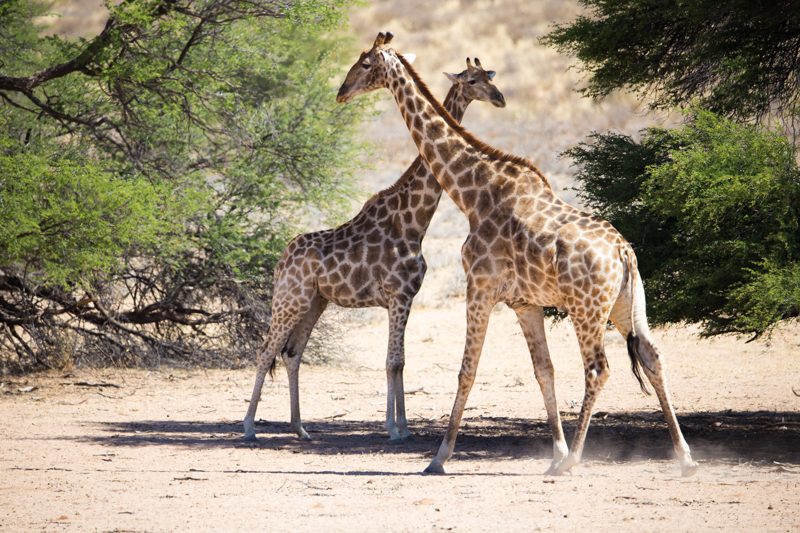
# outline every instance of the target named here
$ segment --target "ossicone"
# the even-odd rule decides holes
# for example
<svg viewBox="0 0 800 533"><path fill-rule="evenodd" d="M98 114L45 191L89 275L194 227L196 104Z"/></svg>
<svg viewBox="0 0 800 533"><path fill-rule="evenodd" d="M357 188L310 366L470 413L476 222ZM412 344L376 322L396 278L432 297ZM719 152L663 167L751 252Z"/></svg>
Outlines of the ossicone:
<svg viewBox="0 0 800 533"><path fill-rule="evenodd" d="M388 31L386 32L379 32L374 42L373 46L377 47L385 45L390 43L394 36L393 32Z"/></svg>

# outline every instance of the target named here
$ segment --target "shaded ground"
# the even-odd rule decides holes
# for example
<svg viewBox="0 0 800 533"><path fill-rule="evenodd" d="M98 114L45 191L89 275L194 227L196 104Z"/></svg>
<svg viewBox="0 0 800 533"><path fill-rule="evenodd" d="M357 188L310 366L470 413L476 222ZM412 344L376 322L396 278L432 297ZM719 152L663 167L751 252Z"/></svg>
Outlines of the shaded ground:
<svg viewBox="0 0 800 533"><path fill-rule="evenodd" d="M303 445L301 451L288 423L270 423L262 420L256 425L261 437L256 444L240 441L240 422L203 423L173 420L120 422L97 424L102 433L76 440L110 446L168 446L270 449L317 455L354 455L384 453L422 457L433 456L446 427L445 419L436 422L419 421L414 424L414 437L401 445L386 442L385 431L374 421L320 421L309 424L307 429L315 435L314 440ZM799 413L743 412L726 411L685 415L681 419L685 437L691 441L695 459L734 463L749 462L770 465L781 463L800 465L800 417ZM593 419L592 434L584 453L585 459L607 462L655 460L670 460L673 456L671 444L664 438L662 413L640 412L615 415L601 412ZM551 456L552 442L547 422L513 418L480 416L466 419L455 460L478 458L522 458L547 459ZM575 416L564 420L568 438L574 428Z"/></svg>
<svg viewBox="0 0 800 533"><path fill-rule="evenodd" d="M658 342L669 361L673 392L681 423L701 469L694 478L681 479L656 399L642 395L629 372L623 343L610 332L607 346L613 371L589 432L584 462L569 477L543 477L552 452L541 399L513 314L504 309L493 314L486 348L454 456L441 478L419 475L440 442L454 395L463 333L463 304L454 303L449 309L415 309L409 326L406 373L407 403L414 438L400 445L388 444L383 431L385 319L380 312L350 314L348 341L336 366L304 368L301 373L301 399L306 426L315 440L301 443L288 430L288 391L282 370L264 389L255 444L240 440L240 425L253 378L252 371L74 371L5 380L0 389L0 478L0 530L134 530L138 531L263 529L274 530L561 530L727 530L796 531L800 526L800 400L791 389L800 390L800 327L780 331L769 347L732 340L699 341L684 330L658 331ZM549 327L548 336L556 370L559 401L568 435L572 434L582 395L581 364L568 322Z"/></svg>

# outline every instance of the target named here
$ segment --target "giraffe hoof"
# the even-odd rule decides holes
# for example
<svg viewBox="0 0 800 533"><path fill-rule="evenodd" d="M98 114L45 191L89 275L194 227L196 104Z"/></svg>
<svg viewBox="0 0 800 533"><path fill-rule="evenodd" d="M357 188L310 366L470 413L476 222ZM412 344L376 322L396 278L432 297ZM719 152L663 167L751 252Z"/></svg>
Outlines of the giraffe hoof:
<svg viewBox="0 0 800 533"><path fill-rule="evenodd" d="M566 474L573 474L569 468L561 468L552 466L543 474L549 476L562 476Z"/></svg>
<svg viewBox="0 0 800 533"><path fill-rule="evenodd" d="M414 436L409 433L408 435L403 435L398 437L390 438L387 440L388 444L396 445L398 444L402 444L411 441L413 441L413 437Z"/></svg>
<svg viewBox="0 0 800 533"><path fill-rule="evenodd" d="M423 474L435 474L440 475L445 473L443 465L432 462L423 472Z"/></svg>
<svg viewBox="0 0 800 533"><path fill-rule="evenodd" d="M246 442L256 442L257 440L255 433L248 433L244 435L243 440Z"/></svg>
<svg viewBox="0 0 800 533"><path fill-rule="evenodd" d="M572 456L567 456L566 458L558 463L551 464L551 465L546 472L545 475L560 476L567 474L571 474L571 469L578 461L571 457Z"/></svg>
<svg viewBox="0 0 800 533"><path fill-rule="evenodd" d="M699 467L698 463L692 461L681 465L682 473L682 477L690 477L694 475L697 471Z"/></svg>

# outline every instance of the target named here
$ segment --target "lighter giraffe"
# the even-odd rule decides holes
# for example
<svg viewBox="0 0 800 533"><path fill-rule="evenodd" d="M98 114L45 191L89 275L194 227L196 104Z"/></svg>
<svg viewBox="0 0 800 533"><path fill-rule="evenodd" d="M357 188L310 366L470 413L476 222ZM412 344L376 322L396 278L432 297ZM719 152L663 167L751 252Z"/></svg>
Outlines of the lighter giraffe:
<svg viewBox="0 0 800 533"><path fill-rule="evenodd" d="M389 313L389 340L386 363L387 383L386 429L391 441L399 441L410 436L405 410L403 376L404 360L404 333L412 302L422 283L426 270L421 244L443 191L419 155L402 176L390 187L373 196L352 220L336 228L298 236L288 245L275 269L271 324L263 351L259 357L256 380L244 423L245 439L255 439L255 415L266 373L271 370L279 351L287 369L289 380L292 429L303 439L310 439L301 422L299 400L299 371L300 359L313 328L329 302L346 307L385 307ZM443 104L459 122L471 100L487 101L498 107L506 106L503 95L492 82L495 72L472 65L468 57L467 69L458 74L444 73L453 82Z"/></svg>
<svg viewBox="0 0 800 533"><path fill-rule="evenodd" d="M508 304L516 313L530 349L535 374L541 388L553 437L554 456L547 473L564 474L580 461L593 406L610 373L604 349L604 334L609 317L626 340L635 376L644 391L645 387L639 371L642 366L659 398L684 475L692 475L697 469L671 406L662 361L651 341L645 313L644 293L632 247L608 222L578 210L557 197L540 171L527 160L501 152L482 143L453 120L432 95L406 59L387 46L393 35L379 33L371 49L363 53L348 73L336 99L341 102L378 88L388 88L393 94L414 141L439 183L469 220L470 231L461 251L467 282L467 334L457 393L444 440L425 473L444 473L444 462L451 457L466 401L473 384L491 310L499 301ZM556 401L553 367L545 341L542 306L556 306L568 312L576 330L585 371L585 393L571 450L566 443Z"/></svg>

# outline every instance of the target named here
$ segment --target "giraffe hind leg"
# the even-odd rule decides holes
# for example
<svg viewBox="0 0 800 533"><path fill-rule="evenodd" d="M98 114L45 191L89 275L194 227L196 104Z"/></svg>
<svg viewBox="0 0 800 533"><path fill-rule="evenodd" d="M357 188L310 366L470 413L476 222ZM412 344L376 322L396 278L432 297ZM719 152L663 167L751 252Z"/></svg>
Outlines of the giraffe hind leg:
<svg viewBox="0 0 800 533"><path fill-rule="evenodd" d="M274 314L264 347L258 357L256 378L248 409L243 422L245 440L251 441L256 439L255 432L255 416L267 372L283 346L302 315L286 313Z"/></svg>
<svg viewBox="0 0 800 533"><path fill-rule="evenodd" d="M309 309L292 331L282 349L281 354L286 369L289 382L291 414L291 427L298 437L304 440L312 440L302 425L300 413L299 392L299 371L301 358L313 329L327 305L327 301L318 295L312 301Z"/></svg>
<svg viewBox="0 0 800 533"><path fill-rule="evenodd" d="M682 475L686 477L693 475L698 470L698 464L692 459L690 449L684 438L671 403L666 377L662 361L657 350L650 340L648 336L641 336L638 345L638 354L643 364L644 372L654 389L659 400L673 443L673 447L681 465Z"/></svg>
<svg viewBox="0 0 800 533"><path fill-rule="evenodd" d="M684 438L671 403L664 361L651 339L645 311L645 295L641 280L637 278L635 302L631 302L630 291L624 291L612 310L611 317L619 332L627 340L631 359L640 362L645 375L655 391L668 426L676 455L679 460L683 476L691 476L697 471L698 465L693 461L689 447ZM631 321L631 316L635 324L635 329ZM631 310L631 305L635 305L635 309Z"/></svg>
<svg viewBox="0 0 800 533"><path fill-rule="evenodd" d="M584 320L572 318L578 338L585 371L585 393L578 419L577 427L568 456L550 473L559 475L569 472L571 468L580 462L586 437L590 423L594 405L610 375L604 347L605 319L601 322Z"/></svg>

